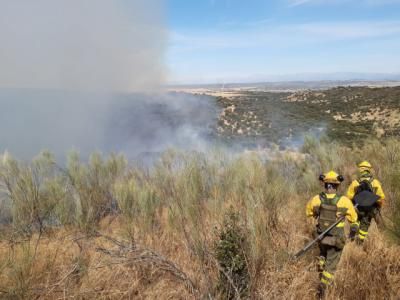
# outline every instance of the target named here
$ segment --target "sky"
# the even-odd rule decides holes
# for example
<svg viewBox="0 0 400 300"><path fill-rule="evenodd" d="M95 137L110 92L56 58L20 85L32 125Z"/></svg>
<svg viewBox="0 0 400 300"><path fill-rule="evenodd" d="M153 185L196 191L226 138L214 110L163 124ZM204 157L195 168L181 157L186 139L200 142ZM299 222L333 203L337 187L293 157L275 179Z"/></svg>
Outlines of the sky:
<svg viewBox="0 0 400 300"><path fill-rule="evenodd" d="M374 78L400 73L400 0L217 0L167 0L168 46L166 56L169 83L176 84L269 81L313 79L355 79L359 77Z"/></svg>

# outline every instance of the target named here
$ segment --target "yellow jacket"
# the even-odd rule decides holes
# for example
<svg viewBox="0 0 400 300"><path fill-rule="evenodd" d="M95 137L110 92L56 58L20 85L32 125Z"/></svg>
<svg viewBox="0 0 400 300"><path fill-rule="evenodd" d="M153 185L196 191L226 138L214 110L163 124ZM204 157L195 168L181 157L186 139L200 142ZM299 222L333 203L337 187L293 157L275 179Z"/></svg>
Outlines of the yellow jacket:
<svg viewBox="0 0 400 300"><path fill-rule="evenodd" d="M356 211L352 202L347 197L343 196L342 196L337 203L338 212L336 217L340 217L341 211L346 215L346 219L351 223L356 223L358 217ZM318 217L315 215L316 209L314 208L319 208L321 204L321 200L319 195L318 195L314 197L307 203L306 209L306 213L308 217ZM327 194L327 198L329 199L333 199L336 195L337 194ZM342 227L344 226L344 222L342 222L337 225L337 227Z"/></svg>
<svg viewBox="0 0 400 300"><path fill-rule="evenodd" d="M385 199L385 195L382 188L381 183L376 179L374 179L371 183L372 186L376 195L380 197L380 198L377 202L378 205L381 206L383 205ZM347 197L351 200L353 201L357 188L360 184L361 183L357 180L354 180L349 187L347 193Z"/></svg>

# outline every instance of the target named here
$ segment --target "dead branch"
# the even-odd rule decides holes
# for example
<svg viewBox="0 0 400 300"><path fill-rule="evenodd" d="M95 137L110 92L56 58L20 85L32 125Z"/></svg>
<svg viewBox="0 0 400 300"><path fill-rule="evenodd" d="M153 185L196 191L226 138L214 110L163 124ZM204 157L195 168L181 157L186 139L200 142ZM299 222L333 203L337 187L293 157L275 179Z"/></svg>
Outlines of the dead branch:
<svg viewBox="0 0 400 300"><path fill-rule="evenodd" d="M183 282L185 286L191 294L198 298L200 294L199 290L194 283L186 273L182 271L180 267L170 260L153 250L147 248L143 248L137 245L130 245L122 241L119 241L111 237L98 233L98 236L104 238L118 247L117 250L99 247L95 250L110 257L114 260L112 264L128 264L132 263L137 264L150 265L172 275L176 278Z"/></svg>

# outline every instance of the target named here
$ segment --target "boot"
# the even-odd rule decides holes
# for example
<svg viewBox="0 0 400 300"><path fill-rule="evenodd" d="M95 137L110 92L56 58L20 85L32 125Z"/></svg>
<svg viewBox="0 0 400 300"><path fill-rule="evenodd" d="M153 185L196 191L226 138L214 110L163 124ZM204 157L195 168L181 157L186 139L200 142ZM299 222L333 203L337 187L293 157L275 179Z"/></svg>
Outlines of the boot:
<svg viewBox="0 0 400 300"><path fill-rule="evenodd" d="M317 295L318 299L324 299L326 289L326 285L322 283L320 283L318 287L318 290Z"/></svg>

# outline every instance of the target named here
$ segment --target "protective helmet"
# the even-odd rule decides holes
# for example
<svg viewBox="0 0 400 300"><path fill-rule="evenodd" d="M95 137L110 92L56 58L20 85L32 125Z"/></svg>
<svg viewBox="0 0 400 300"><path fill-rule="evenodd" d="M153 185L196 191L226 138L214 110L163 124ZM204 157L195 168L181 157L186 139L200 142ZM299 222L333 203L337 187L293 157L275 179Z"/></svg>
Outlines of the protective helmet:
<svg viewBox="0 0 400 300"><path fill-rule="evenodd" d="M343 176L339 174L334 171L329 171L328 173L322 174L320 175L319 180L325 183L338 184L339 184L344 181L344 180Z"/></svg>
<svg viewBox="0 0 400 300"><path fill-rule="evenodd" d="M358 163L359 172L362 173L366 172L370 172L372 168L372 166L368 161L364 161L359 164Z"/></svg>

